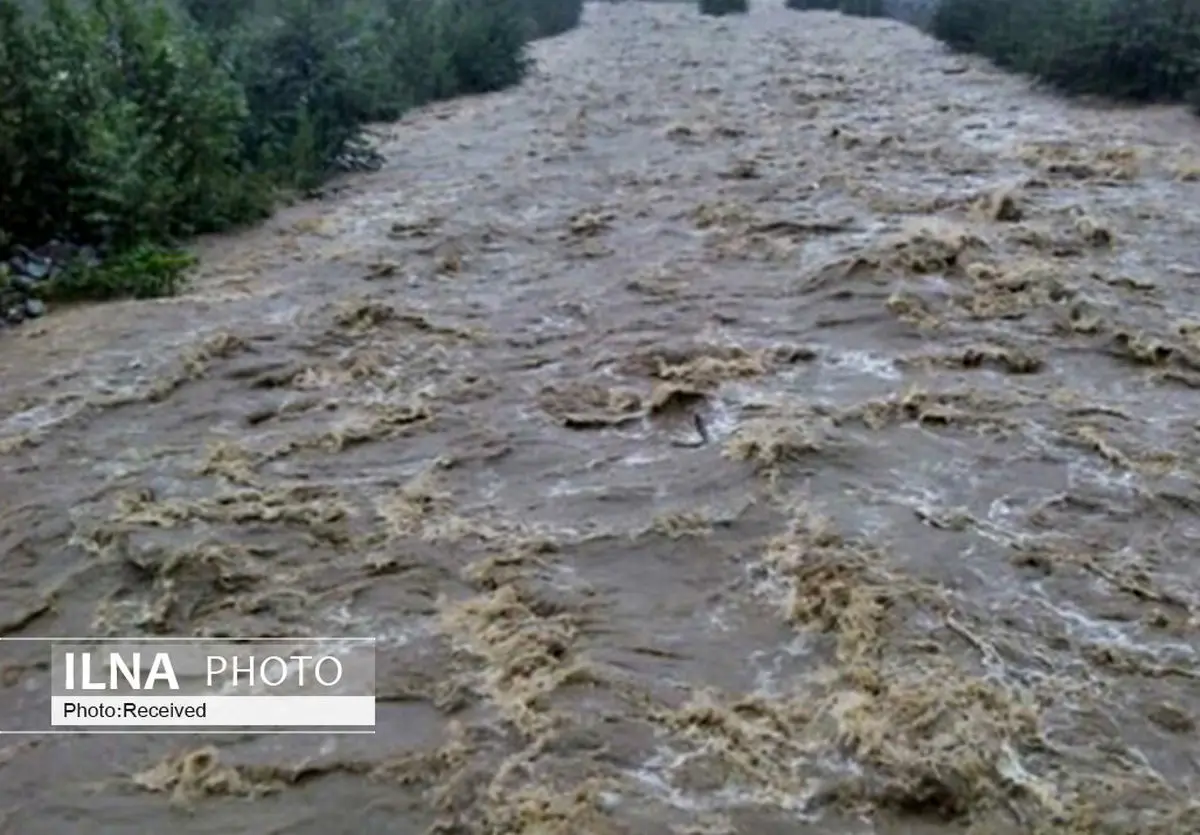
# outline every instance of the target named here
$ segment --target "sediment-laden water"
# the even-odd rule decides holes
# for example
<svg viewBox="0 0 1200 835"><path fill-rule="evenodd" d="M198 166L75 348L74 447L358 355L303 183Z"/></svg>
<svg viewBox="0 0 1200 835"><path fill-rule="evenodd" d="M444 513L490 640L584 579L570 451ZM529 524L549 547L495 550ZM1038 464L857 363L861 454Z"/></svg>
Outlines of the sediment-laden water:
<svg viewBox="0 0 1200 835"><path fill-rule="evenodd" d="M701 19L689 5L593 4L582 29L538 45L539 73L518 90L430 107L386 129L387 167L245 233L201 242L202 275L181 299L69 309L0 337L1 628L8 634L372 634L381 637L379 731L374 737L26 737L0 746L0 822L13 832L360 833L944 833L1180 833L1199 830L1200 541L1200 318L1195 123L1184 111L1085 107L1053 100L900 24L760 7L746 18ZM40 649L9 650L0 707L12 727L44 721Z"/></svg>

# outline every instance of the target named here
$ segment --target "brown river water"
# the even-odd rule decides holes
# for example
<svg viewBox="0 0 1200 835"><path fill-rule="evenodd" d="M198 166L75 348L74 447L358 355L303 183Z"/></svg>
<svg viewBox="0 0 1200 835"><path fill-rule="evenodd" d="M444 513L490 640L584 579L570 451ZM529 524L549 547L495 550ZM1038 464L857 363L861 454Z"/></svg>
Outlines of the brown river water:
<svg viewBox="0 0 1200 835"><path fill-rule="evenodd" d="M203 241L195 288L177 300L78 307L0 336L1 632L8 635L378 635L380 724L376 736L8 737L0 740L0 833L595 835L626 833L1180 833L1200 831L1200 320L1200 166L1196 122L1183 110L1066 105L900 24L758 6L747 18L701 19L690 5L591 4L582 29L535 46L540 70L519 90L432 106L382 130L388 164L242 234ZM0 704L8 728L45 722L43 648L6 646Z"/></svg>

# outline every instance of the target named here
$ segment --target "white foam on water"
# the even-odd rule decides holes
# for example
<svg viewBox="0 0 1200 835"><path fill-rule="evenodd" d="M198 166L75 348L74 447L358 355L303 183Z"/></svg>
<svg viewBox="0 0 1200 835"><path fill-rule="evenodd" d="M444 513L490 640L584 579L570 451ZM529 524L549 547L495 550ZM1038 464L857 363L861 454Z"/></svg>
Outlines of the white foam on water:
<svg viewBox="0 0 1200 835"><path fill-rule="evenodd" d="M707 427L710 437L717 441L723 441L730 437L735 431L739 423L735 408L728 402L722 399L714 402L712 408L712 413Z"/></svg>
<svg viewBox="0 0 1200 835"><path fill-rule="evenodd" d="M68 420L87 407L87 402L83 397L57 399L10 415L0 425L5 430L17 434L49 428Z"/></svg>
<svg viewBox="0 0 1200 835"><path fill-rule="evenodd" d="M727 607L725 604L719 604L708 612L708 621L710 626L718 631L725 632L730 632L732 628L726 619Z"/></svg>
<svg viewBox="0 0 1200 835"><path fill-rule="evenodd" d="M264 315L263 320L266 324L273 325L286 325L296 323L304 311L304 307L300 305L292 305L269 312Z"/></svg>
<svg viewBox="0 0 1200 835"><path fill-rule="evenodd" d="M1067 483L1072 488L1095 488L1115 494L1119 499L1132 499L1144 485L1140 476L1133 471L1121 470L1111 465L1101 466L1084 456L1080 455L1067 462Z"/></svg>
<svg viewBox="0 0 1200 835"><path fill-rule="evenodd" d="M547 492L549 497L558 497L588 495L603 495L610 492L610 488L603 485L581 485L569 479L559 479L550 486Z"/></svg>
<svg viewBox="0 0 1200 835"><path fill-rule="evenodd" d="M670 459L672 456L666 453L651 453L644 451L637 451L621 459L618 463L623 466L634 467L650 466Z"/></svg>
<svg viewBox="0 0 1200 835"><path fill-rule="evenodd" d="M793 583L773 568L759 563L750 563L745 566L745 571L751 583L751 593L780 610L785 610L790 601L794 588Z"/></svg>
<svg viewBox="0 0 1200 835"><path fill-rule="evenodd" d="M903 378L903 374L896 368L893 356L857 350L847 350L843 351L831 351L825 356L823 365L827 368L844 369L858 374L883 380L895 381ZM827 381L823 387L832 388L834 383Z"/></svg>
<svg viewBox="0 0 1200 835"><path fill-rule="evenodd" d="M359 614L352 611L349 604L343 604L324 613L325 620L332 625L349 630L350 638L359 634L376 638L376 646L382 648L397 648L407 646L420 639L434 635L436 631L432 618L421 616L398 619L382 618L369 613ZM334 643L329 645L331 650L341 645Z"/></svg>
<svg viewBox="0 0 1200 835"><path fill-rule="evenodd" d="M758 650L750 654L749 660L755 669L756 694L771 698L783 696L795 691L789 682L782 681L784 658L802 658L811 654L811 643L804 635L798 634L789 641L771 650Z"/></svg>
<svg viewBox="0 0 1200 835"><path fill-rule="evenodd" d="M798 822L815 822L818 817L807 811L821 784L816 780L809 781L804 792L793 794L784 794L779 792L729 784L718 790L701 793L684 791L672 785L671 776L691 761L709 752L708 744L703 744L695 751L681 752L664 743L643 765L628 772L631 777L657 799L676 809L692 812L718 812L751 806L777 808L795 815ZM797 761L795 767L804 765L804 761Z"/></svg>

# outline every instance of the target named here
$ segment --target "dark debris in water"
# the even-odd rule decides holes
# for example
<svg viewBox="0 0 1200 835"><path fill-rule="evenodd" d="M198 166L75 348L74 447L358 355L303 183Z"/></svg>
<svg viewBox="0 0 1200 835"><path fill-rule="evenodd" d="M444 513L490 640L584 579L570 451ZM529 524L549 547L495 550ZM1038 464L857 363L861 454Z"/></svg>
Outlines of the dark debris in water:
<svg viewBox="0 0 1200 835"><path fill-rule="evenodd" d="M48 285L69 265L80 262L94 267L99 261L96 251L90 247L73 245L57 241L52 241L34 251L19 245L14 247L12 256L0 266L0 322L15 325L30 319L38 319L46 313L46 305L42 298Z"/></svg>

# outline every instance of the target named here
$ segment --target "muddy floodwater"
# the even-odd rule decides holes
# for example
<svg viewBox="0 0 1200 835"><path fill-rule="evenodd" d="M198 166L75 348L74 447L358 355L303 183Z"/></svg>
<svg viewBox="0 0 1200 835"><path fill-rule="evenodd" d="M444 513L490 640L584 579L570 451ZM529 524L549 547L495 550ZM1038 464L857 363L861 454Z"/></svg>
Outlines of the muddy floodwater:
<svg viewBox="0 0 1200 835"><path fill-rule="evenodd" d="M0 335L0 630L7 635L378 635L379 728L376 736L33 736L0 738L0 833L643 835L749 833L1072 833L1174 835L1200 830L1200 157L1197 124L1185 111L1064 104L899 24L758 6L747 18L701 19L690 5L590 4L582 29L536 45L539 70L521 89L433 106L381 130L389 164L241 234L201 241L201 273L181 299L75 308ZM36 727L48 717L44 648L5 646L0 710L8 727Z"/></svg>

